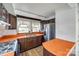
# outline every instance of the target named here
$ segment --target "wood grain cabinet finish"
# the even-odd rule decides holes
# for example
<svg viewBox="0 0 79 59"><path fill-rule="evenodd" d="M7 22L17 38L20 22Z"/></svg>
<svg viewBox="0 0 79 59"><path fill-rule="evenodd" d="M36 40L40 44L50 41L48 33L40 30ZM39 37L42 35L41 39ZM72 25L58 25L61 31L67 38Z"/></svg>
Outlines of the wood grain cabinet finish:
<svg viewBox="0 0 79 59"><path fill-rule="evenodd" d="M8 13L6 9L5 8L1 2L0 4L0 18L2 18L2 21L7 22L7 13Z"/></svg>
<svg viewBox="0 0 79 59"><path fill-rule="evenodd" d="M41 45L42 43L42 36L37 36L36 43L37 45Z"/></svg>
<svg viewBox="0 0 79 59"><path fill-rule="evenodd" d="M8 13L8 12L2 3L0 3L0 18L2 18L2 21L6 22L12 25L8 27L10 28L8 29L16 29L17 25L16 27L17 23L16 25L17 19L16 21L16 16L13 15Z"/></svg>
<svg viewBox="0 0 79 59"><path fill-rule="evenodd" d="M7 13L8 13L6 9L5 8L4 6L2 9L2 15L3 21L7 22Z"/></svg>
<svg viewBox="0 0 79 59"><path fill-rule="evenodd" d="M48 51L43 47L43 56L57 56L53 54Z"/></svg>
<svg viewBox="0 0 79 59"><path fill-rule="evenodd" d="M2 4L0 2L0 17L2 17Z"/></svg>
<svg viewBox="0 0 79 59"><path fill-rule="evenodd" d="M43 37L41 36L37 36L39 37L33 37L22 39L20 39L18 40L20 45L20 52L23 52L33 48L42 44L41 38Z"/></svg>
<svg viewBox="0 0 79 59"><path fill-rule="evenodd" d="M11 26L9 26L9 29L16 29L17 25L17 21L16 16L9 14L9 24L11 24Z"/></svg>

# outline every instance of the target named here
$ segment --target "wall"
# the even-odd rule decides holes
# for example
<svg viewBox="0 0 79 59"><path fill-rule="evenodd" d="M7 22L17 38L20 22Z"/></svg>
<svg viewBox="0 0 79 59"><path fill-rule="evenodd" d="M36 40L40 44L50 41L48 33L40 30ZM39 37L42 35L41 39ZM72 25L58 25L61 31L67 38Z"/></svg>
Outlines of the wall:
<svg viewBox="0 0 79 59"><path fill-rule="evenodd" d="M17 34L17 31L15 30L2 30L4 31L0 31L0 37L4 35L16 34Z"/></svg>
<svg viewBox="0 0 79 59"><path fill-rule="evenodd" d="M77 56L79 56L79 38L78 40L76 48L77 46ZM79 37L79 8L78 10L78 39Z"/></svg>
<svg viewBox="0 0 79 59"><path fill-rule="evenodd" d="M78 12L78 39L79 37L79 10ZM79 42L79 39L78 40Z"/></svg>
<svg viewBox="0 0 79 59"><path fill-rule="evenodd" d="M74 9L66 8L67 9L56 10L56 37L58 38L65 39L71 41L75 41L76 40L75 35L75 10Z"/></svg>

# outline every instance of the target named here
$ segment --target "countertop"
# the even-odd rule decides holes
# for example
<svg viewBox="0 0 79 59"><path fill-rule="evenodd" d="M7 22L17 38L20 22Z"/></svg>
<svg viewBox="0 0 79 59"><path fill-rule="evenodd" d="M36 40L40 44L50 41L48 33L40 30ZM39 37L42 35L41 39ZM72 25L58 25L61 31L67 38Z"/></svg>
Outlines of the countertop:
<svg viewBox="0 0 79 59"><path fill-rule="evenodd" d="M41 32L35 32L28 34L20 33L13 35L7 35L0 37L0 43L5 42L6 42L17 39L26 38L38 36L40 36L44 34Z"/></svg>
<svg viewBox="0 0 79 59"><path fill-rule="evenodd" d="M7 35L0 37L0 55L3 56L8 56L14 55L14 51L16 51L17 45L17 39L26 38L38 36L40 36L44 34L41 32L32 32L34 33L24 34L25 33L20 33L13 35ZM10 55L10 54L11 54L12 55Z"/></svg>
<svg viewBox="0 0 79 59"><path fill-rule="evenodd" d="M70 54L72 49L74 48L75 44L76 43L72 42L60 39L56 38L56 39L51 40L43 43L43 46L48 52L53 54L57 56L66 56Z"/></svg>

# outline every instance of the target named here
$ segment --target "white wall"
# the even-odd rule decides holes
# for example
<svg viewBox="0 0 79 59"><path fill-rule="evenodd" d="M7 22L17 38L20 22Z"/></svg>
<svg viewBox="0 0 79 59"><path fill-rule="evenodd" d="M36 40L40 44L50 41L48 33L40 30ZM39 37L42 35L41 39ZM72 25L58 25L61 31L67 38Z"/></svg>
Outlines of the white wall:
<svg viewBox="0 0 79 59"><path fill-rule="evenodd" d="M78 20L78 39L79 37L79 18ZM79 42L79 39L78 40Z"/></svg>
<svg viewBox="0 0 79 59"><path fill-rule="evenodd" d="M14 28L14 30L6 30L0 31L0 37L4 35L6 35L17 34L17 32Z"/></svg>
<svg viewBox="0 0 79 59"><path fill-rule="evenodd" d="M78 39L79 37L79 11L78 13ZM78 40L79 42L79 39Z"/></svg>
<svg viewBox="0 0 79 59"><path fill-rule="evenodd" d="M75 11L76 10L72 9L66 8L68 9L56 10L56 37L58 38L65 39L71 41L75 41L76 40L75 35Z"/></svg>

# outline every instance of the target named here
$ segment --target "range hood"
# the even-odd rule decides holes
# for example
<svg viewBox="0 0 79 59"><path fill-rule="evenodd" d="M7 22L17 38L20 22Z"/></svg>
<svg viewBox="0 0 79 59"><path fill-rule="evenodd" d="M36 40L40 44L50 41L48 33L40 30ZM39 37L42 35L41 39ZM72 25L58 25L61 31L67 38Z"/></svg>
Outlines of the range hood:
<svg viewBox="0 0 79 59"><path fill-rule="evenodd" d="M9 26L11 25L5 22L0 20L0 25L7 26L5 25Z"/></svg>
<svg viewBox="0 0 79 59"><path fill-rule="evenodd" d="M5 26L10 26L10 24L4 21L4 18L0 17L0 25Z"/></svg>

